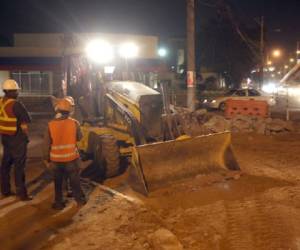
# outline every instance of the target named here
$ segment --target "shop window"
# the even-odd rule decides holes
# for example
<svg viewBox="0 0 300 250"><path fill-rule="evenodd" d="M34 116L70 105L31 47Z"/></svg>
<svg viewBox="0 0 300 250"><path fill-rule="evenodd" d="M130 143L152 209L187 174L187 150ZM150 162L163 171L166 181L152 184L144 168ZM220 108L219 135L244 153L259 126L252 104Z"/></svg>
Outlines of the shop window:
<svg viewBox="0 0 300 250"><path fill-rule="evenodd" d="M11 78L17 81L21 88L20 92L23 94L38 95L47 95L52 94L52 85L51 81L50 72L43 72L35 71L29 72L20 71L16 72L11 72Z"/></svg>

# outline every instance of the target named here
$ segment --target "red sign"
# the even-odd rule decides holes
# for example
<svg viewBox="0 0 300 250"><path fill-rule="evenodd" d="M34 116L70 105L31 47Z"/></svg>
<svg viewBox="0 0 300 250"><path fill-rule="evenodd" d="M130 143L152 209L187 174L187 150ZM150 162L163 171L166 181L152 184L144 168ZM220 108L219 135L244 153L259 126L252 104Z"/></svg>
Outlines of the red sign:
<svg viewBox="0 0 300 250"><path fill-rule="evenodd" d="M188 71L187 74L187 87L194 87L195 83L195 77L194 77L195 75L193 71Z"/></svg>

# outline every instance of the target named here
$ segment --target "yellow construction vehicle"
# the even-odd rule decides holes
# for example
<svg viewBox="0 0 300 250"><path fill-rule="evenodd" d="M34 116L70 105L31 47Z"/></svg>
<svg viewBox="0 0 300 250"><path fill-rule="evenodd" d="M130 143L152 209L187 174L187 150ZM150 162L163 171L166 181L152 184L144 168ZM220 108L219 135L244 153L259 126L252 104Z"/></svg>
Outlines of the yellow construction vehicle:
<svg viewBox="0 0 300 250"><path fill-rule="evenodd" d="M168 109L160 93L140 83L132 81L111 81L104 83L100 81L96 74L89 74L89 78L77 76L70 77L78 82L69 84L71 90L76 86L77 99L83 115L81 128L84 136L79 145L80 152L87 158L93 159L96 166L109 178L120 174L120 157L126 157L130 159L129 176L128 182L133 189L143 194L147 194L156 189L187 177L219 170L238 170L239 168L234 156L231 145L231 136L230 132L190 138L186 136L178 139L172 139L165 128L167 125L170 132L173 123L164 123L162 117ZM83 87L79 96L78 85L89 86L89 91L85 91ZM83 72L79 70L71 70L71 72Z"/></svg>

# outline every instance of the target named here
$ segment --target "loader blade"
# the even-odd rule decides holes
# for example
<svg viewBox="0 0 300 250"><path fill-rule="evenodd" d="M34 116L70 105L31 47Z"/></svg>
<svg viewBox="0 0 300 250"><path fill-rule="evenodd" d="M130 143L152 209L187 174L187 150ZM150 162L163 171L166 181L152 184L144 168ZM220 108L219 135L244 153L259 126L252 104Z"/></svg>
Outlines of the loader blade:
<svg viewBox="0 0 300 250"><path fill-rule="evenodd" d="M146 195L150 192L164 186L169 185L175 181L186 178L195 176L199 174L214 172L221 170L238 170L240 169L232 150L231 141L231 136L230 132L221 133L179 140L175 140L139 146L134 147L132 155L132 161L129 173L129 185L136 191Z"/></svg>

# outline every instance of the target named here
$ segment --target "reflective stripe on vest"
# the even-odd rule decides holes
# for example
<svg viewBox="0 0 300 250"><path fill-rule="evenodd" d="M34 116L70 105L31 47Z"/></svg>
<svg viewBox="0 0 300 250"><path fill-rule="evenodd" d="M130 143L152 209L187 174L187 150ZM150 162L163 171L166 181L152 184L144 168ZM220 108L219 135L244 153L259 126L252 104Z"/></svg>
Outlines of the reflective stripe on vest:
<svg viewBox="0 0 300 250"><path fill-rule="evenodd" d="M54 120L49 123L49 130L52 143L51 146L50 157L51 161L56 162L67 162L72 161L80 157L76 145L76 133L77 128L76 121L70 118L60 120Z"/></svg>
<svg viewBox="0 0 300 250"><path fill-rule="evenodd" d="M51 158L65 159L71 157L76 157L77 159L78 153L79 152L74 152L66 154L55 154L51 152L50 155Z"/></svg>
<svg viewBox="0 0 300 250"><path fill-rule="evenodd" d="M12 111L12 108L15 102L15 99L7 99L5 102L2 97L0 100L0 134L13 135L17 132L17 119Z"/></svg>
<svg viewBox="0 0 300 250"><path fill-rule="evenodd" d="M65 149L76 148L76 144L68 144L70 145L65 145L51 146L51 149L54 150Z"/></svg>

